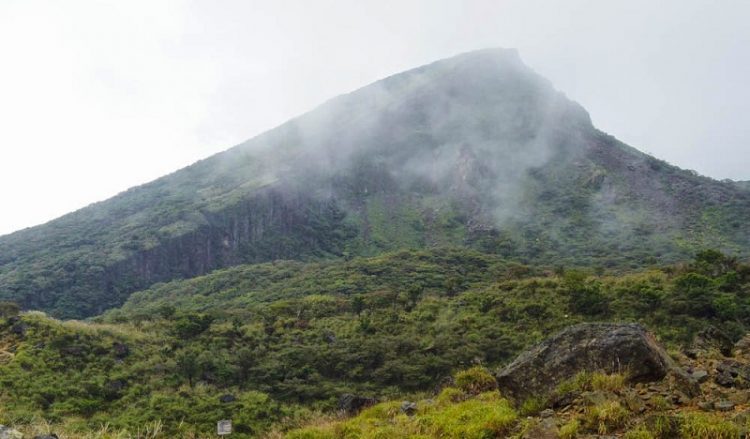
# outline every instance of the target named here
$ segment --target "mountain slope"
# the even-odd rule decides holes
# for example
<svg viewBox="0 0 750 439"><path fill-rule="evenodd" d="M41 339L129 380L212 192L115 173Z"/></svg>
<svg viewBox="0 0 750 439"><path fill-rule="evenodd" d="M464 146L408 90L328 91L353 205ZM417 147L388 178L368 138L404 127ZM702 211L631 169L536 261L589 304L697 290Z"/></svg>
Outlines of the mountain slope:
<svg viewBox="0 0 750 439"><path fill-rule="evenodd" d="M46 224L0 238L0 297L64 317L90 316L122 303L130 293L160 281L196 276L221 267L280 259L303 259L375 254L403 247L464 246L527 261L626 267L685 258L699 247L712 246L746 256L750 249L750 193L732 185L697 176L645 155L594 128L586 111L557 91L520 61L515 51L494 49L467 53L396 75L335 99L306 114L249 141L172 174Z"/></svg>
<svg viewBox="0 0 750 439"><path fill-rule="evenodd" d="M39 424L46 430L27 433L26 437L53 432L65 438L137 437L134 431L161 425L162 437L211 437L219 419L232 419L236 438L260 437L271 428L289 429L310 417L343 421L334 411L343 393L393 400L397 413L402 402L434 397L430 392L451 382L444 379L457 370L480 364L491 369L510 362L521 350L570 325L590 321L639 322L654 331L675 354L690 344L696 334L713 334L705 341L742 338L750 328L750 267L712 251L702 252L692 263L616 276L591 276L575 270L540 275L498 258L467 250L434 249L395 252L375 257L320 263L280 262L226 269L196 279L177 281L132 296L127 305L97 318L98 322L58 321L33 311L19 315L5 303L0 311L0 425ZM746 366L742 366L735 390L715 386L713 379L723 370L721 356L694 368L708 370L710 393L683 406L696 411L698 402L722 400L735 393L746 395ZM445 414L462 426L473 424L456 412ZM529 407L519 400L515 408L525 412ZM668 385L643 398L656 398ZM571 415L581 413L576 409L563 411ZM130 433L114 434L119 429L127 429ZM747 405L738 403L739 414ZM393 425L383 418L382 427ZM461 282L446 282L456 276ZM457 434L440 437L468 437Z"/></svg>

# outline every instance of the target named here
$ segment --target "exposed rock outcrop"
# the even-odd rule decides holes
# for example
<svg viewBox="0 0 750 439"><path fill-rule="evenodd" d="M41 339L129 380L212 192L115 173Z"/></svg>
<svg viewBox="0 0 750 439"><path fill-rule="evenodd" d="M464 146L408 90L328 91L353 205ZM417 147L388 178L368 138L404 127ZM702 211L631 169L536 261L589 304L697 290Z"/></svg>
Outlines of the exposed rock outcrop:
<svg viewBox="0 0 750 439"><path fill-rule="evenodd" d="M659 380L669 375L675 378L675 382L687 393L699 392L697 383L675 365L653 335L637 324L587 323L570 327L521 354L517 359L498 373L496 377L501 394L521 402L530 396L550 395L560 383L572 378L580 372L624 373L632 382L646 382Z"/></svg>

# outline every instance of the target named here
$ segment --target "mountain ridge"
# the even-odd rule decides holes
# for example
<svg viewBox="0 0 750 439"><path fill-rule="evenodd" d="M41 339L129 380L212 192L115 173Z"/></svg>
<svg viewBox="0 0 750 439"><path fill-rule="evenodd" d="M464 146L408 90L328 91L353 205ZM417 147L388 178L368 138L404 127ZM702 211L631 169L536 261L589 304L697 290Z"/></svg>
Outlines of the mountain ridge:
<svg viewBox="0 0 750 439"><path fill-rule="evenodd" d="M315 109L236 146L173 173L42 225L0 237L0 297L64 317L92 316L121 303L133 292L158 282L201 275L218 268L281 259L308 259L373 255L394 249L462 245L524 261L628 267L687 258L696 250L707 245L745 256L750 244L742 218L750 214L750 195L735 186L693 175L643 153L594 128L587 112L522 63L514 50L490 49L463 54L397 74L330 100Z"/></svg>

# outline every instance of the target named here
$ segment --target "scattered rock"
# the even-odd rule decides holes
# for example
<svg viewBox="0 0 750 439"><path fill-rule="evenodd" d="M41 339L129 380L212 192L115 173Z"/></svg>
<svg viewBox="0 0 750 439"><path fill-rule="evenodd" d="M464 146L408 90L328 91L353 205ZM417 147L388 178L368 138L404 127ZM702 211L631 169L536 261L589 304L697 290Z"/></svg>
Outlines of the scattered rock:
<svg viewBox="0 0 750 439"><path fill-rule="evenodd" d="M734 409L735 405L735 404L730 401L724 400L723 400L714 404L714 408L719 411L730 411Z"/></svg>
<svg viewBox="0 0 750 439"><path fill-rule="evenodd" d="M0 439L23 439L23 434L20 432L12 428L4 426L5 425L0 425Z"/></svg>
<svg viewBox="0 0 750 439"><path fill-rule="evenodd" d="M556 415L555 414L554 410L550 409L546 409L541 411L539 416L544 419L553 417Z"/></svg>
<svg viewBox="0 0 750 439"><path fill-rule="evenodd" d="M588 405L597 406L595 405L600 405L605 403L609 400L610 396L607 392L597 391L591 392L585 392L581 395L584 402Z"/></svg>
<svg viewBox="0 0 750 439"><path fill-rule="evenodd" d="M690 375L691 377L699 383L702 383L708 380L709 376L708 372L704 370L694 370Z"/></svg>
<svg viewBox="0 0 750 439"><path fill-rule="evenodd" d="M646 405L636 392L631 392L626 394L624 398L624 402L627 408L632 412L637 413L643 413L646 409Z"/></svg>
<svg viewBox="0 0 750 439"><path fill-rule="evenodd" d="M556 424L552 418L545 418L529 428L522 437L524 439L559 439L559 433Z"/></svg>
<svg viewBox="0 0 750 439"><path fill-rule="evenodd" d="M702 410L706 411L710 411L714 409L714 403L710 401L701 401L696 405Z"/></svg>
<svg viewBox="0 0 750 439"><path fill-rule="evenodd" d="M550 405L555 409L571 405L581 394L578 392L568 392L561 394L553 394L550 401Z"/></svg>
<svg viewBox="0 0 750 439"><path fill-rule="evenodd" d="M743 405L747 404L750 400L750 394L744 390L739 392L732 393L727 397L730 401L737 405Z"/></svg>
<svg viewBox="0 0 750 439"><path fill-rule="evenodd" d="M678 392L690 397L694 397L701 394L700 384L694 379L677 367L672 367L668 374L668 378L669 388L674 392Z"/></svg>
<svg viewBox="0 0 750 439"><path fill-rule="evenodd" d="M715 367L720 377L716 382L725 387L733 386L744 390L750 386L750 365L741 363L734 360L724 360Z"/></svg>
<svg viewBox="0 0 750 439"><path fill-rule="evenodd" d="M734 346L734 352L736 356L742 358L746 360L750 360L750 334L747 334L738 341Z"/></svg>
<svg viewBox="0 0 750 439"><path fill-rule="evenodd" d="M698 333L694 338L692 344L692 349L696 350L709 351L715 350L725 356L731 356L734 345L730 337L720 330L712 326L709 326Z"/></svg>
<svg viewBox="0 0 750 439"><path fill-rule="evenodd" d="M626 372L632 381L648 382L662 379L670 371L674 370L687 381L692 381L683 371L679 370L653 336L638 324L586 323L570 327L521 354L509 365L500 371L496 376L501 392L517 401L524 400L531 396L549 395L560 383L573 377L581 371L593 372L598 371L609 373Z"/></svg>
<svg viewBox="0 0 750 439"><path fill-rule="evenodd" d="M234 395L230 394L226 394L219 397L219 401L222 403L230 403L236 401L236 397Z"/></svg>
<svg viewBox="0 0 750 439"><path fill-rule="evenodd" d="M715 383L721 386L726 387L734 387L734 378L730 372L725 370L726 371L720 371L714 379Z"/></svg>
<svg viewBox="0 0 750 439"><path fill-rule="evenodd" d="M412 416L416 414L417 409L417 405L415 402L405 401L401 404L400 411L408 416Z"/></svg>
<svg viewBox="0 0 750 439"><path fill-rule="evenodd" d="M373 405L377 403L377 399L353 394L343 394L339 400L338 409L345 412L346 414L353 415L365 408Z"/></svg>
<svg viewBox="0 0 750 439"><path fill-rule="evenodd" d="M690 359L692 359L694 360L698 358L698 352L693 349L686 349L684 350L683 351L684 355Z"/></svg>
<svg viewBox="0 0 750 439"><path fill-rule="evenodd" d="M686 405L690 403L690 399L687 395L682 392L678 391L674 391L676 392L672 395L672 402L676 404L682 405Z"/></svg>

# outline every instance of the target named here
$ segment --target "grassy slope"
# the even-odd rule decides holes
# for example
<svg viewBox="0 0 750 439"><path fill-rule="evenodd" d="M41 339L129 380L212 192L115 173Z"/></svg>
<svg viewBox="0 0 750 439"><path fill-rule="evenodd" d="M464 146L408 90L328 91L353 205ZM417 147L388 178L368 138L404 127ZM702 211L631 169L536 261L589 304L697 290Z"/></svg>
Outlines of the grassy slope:
<svg viewBox="0 0 750 439"><path fill-rule="evenodd" d="M68 430L88 431L108 422L114 430L161 423L167 435L209 434L218 418L233 417L240 437L266 432L273 424L291 427L313 416L311 410L332 408L341 393L352 392L387 398L418 394L430 389L446 375L479 362L492 368L508 361L523 348L565 326L581 321L600 320L640 321L656 331L669 345L676 346L710 323L737 337L746 332L750 324L750 269L711 252L689 266L614 276L595 276L571 270L562 275L536 273L525 267L461 249L426 252L400 252L374 258L359 258L340 264L277 263L234 268L197 279L166 284L135 296L132 303L99 319L99 323L59 322L35 313L22 316L22 323L9 320L1 327L3 355L0 359L0 424L38 423L42 418L67 425ZM237 400L223 404L218 397L232 393ZM115 343L127 345L129 353L121 356ZM20 336L17 325L26 327Z"/></svg>
<svg viewBox="0 0 750 439"><path fill-rule="evenodd" d="M405 414L400 401L387 401L365 409L358 415L348 418L332 416L316 418L306 427L293 430L284 436L290 439L348 439L383 438L404 439L425 438L480 439L501 437L514 439L551 437L565 439L600 437L607 434L628 439L680 438L685 439L739 439L750 424L746 416L736 416L736 412L722 413L699 412L693 404L676 404L661 395L651 395L648 404L639 403L645 386L628 384L625 375L579 374L563 386L582 396L570 407L549 410L545 417L539 413L547 405L541 401L530 401L515 407L497 391L494 378L489 371L480 367L474 367L456 374L455 384L444 388L435 396L415 402L413 413ZM663 391L669 393L664 383L653 383Z"/></svg>

